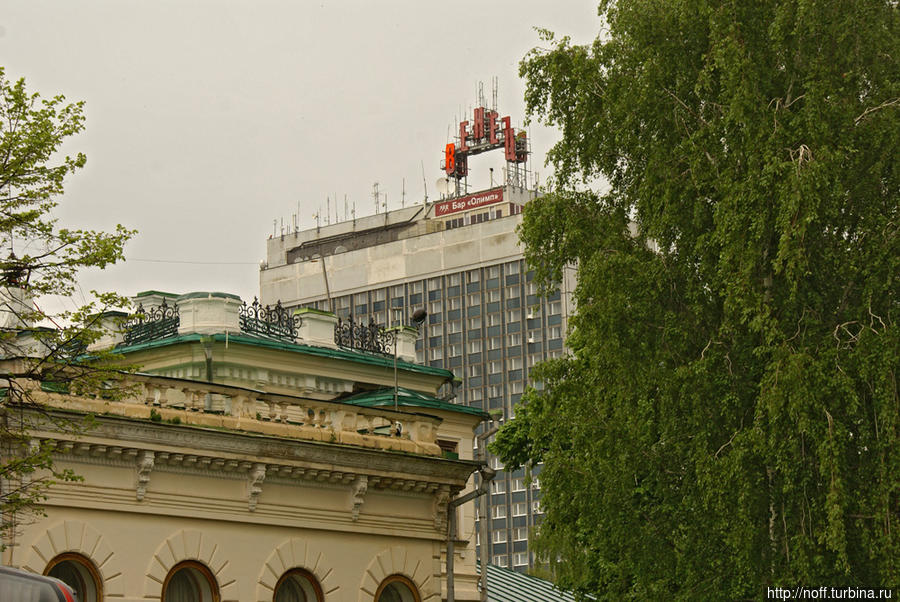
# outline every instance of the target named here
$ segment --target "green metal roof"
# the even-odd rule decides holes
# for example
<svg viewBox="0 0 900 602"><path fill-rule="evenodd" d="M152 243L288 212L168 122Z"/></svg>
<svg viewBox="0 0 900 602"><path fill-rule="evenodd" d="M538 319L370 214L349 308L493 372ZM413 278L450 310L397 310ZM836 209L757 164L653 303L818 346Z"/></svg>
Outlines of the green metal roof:
<svg viewBox="0 0 900 602"><path fill-rule="evenodd" d="M397 391L397 402L399 406L437 409L454 412L464 413L478 416L484 419L490 418L489 414L477 408L451 403L423 393L405 388L399 387ZM339 400L343 403L367 407L388 407L394 405L394 388L383 388L372 391L367 391Z"/></svg>
<svg viewBox="0 0 900 602"><path fill-rule="evenodd" d="M384 367L394 367L394 358L378 354L291 343L241 334L234 334L228 333L227 338L228 343L246 344L260 347L331 358ZM226 342L226 334L204 335L193 333L180 335L117 348L115 353L124 354L182 343L198 342L212 337L216 342ZM397 365L399 369L409 372L414 372L442 377L449 382L455 377L451 371L398 360Z"/></svg>
<svg viewBox="0 0 900 602"><path fill-rule="evenodd" d="M135 296L137 298L148 296L157 295L172 298L178 297L180 294L154 290L148 290L137 293Z"/></svg>
<svg viewBox="0 0 900 602"><path fill-rule="evenodd" d="M488 581L488 602L575 602L574 596L570 593L559 590L549 581L504 568L489 564L487 573Z"/></svg>

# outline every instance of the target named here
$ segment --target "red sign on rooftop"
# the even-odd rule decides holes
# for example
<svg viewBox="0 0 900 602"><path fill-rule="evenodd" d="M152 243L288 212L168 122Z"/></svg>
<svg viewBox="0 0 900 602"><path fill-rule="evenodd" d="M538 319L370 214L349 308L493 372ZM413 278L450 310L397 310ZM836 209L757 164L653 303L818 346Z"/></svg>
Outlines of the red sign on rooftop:
<svg viewBox="0 0 900 602"><path fill-rule="evenodd" d="M503 188L496 188L490 190L440 202L435 205L435 216L440 217L459 212L473 209L501 202L503 199Z"/></svg>

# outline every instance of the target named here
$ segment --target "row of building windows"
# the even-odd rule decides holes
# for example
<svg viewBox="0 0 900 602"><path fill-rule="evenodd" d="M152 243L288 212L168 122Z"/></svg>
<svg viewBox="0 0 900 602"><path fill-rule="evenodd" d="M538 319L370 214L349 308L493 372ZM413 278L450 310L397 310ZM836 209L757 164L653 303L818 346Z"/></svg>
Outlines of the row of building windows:
<svg viewBox="0 0 900 602"><path fill-rule="evenodd" d="M500 504L491 506L491 519L503 519L507 517L507 505L503 504ZM513 518L514 517L523 516L527 515L528 504L524 502L518 502L510 505ZM542 514L542 512L539 500L533 500L531 503L531 509L533 514Z"/></svg>
<svg viewBox="0 0 900 602"><path fill-rule="evenodd" d="M515 478L511 480L510 489L511 492L521 492L526 491L525 480L524 478ZM495 480L491 482L491 494L501 494L506 492L506 481L501 479L502 480ZM539 479L536 477L531 480L531 489L539 489Z"/></svg>
<svg viewBox="0 0 900 602"><path fill-rule="evenodd" d="M219 584L213 572L203 563L193 560L179 562L169 570L162 584L161 602L217 602L221 599ZM73 589L79 602L99 602L104 599L103 584L99 571L92 560L78 553L64 553L54 558L47 564L44 574L61 580ZM322 587L312 573L302 568L294 568L281 575L274 588L273 602L324 602L325 598ZM420 601L421 597L414 583L403 575L391 575L383 580L374 596L375 602Z"/></svg>
<svg viewBox="0 0 900 602"><path fill-rule="evenodd" d="M522 566L528 566L528 552L520 552L512 555L513 559L513 566L517 567ZM499 566L507 566L509 557L508 555L503 554L499 555L494 555L492 558L492 564Z"/></svg>
<svg viewBox="0 0 900 602"><path fill-rule="evenodd" d="M517 527L510 530L512 535L512 540L517 542L520 541L528 541L528 527ZM496 544L507 543L508 534L506 529L493 530L492 539L492 543ZM478 539L476 543L480 543L480 539Z"/></svg>

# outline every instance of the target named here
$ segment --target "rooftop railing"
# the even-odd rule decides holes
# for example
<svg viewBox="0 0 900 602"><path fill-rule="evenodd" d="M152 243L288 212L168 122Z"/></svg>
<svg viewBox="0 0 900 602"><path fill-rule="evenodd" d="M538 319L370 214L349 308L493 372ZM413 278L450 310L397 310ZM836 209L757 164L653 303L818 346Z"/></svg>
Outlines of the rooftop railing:
<svg viewBox="0 0 900 602"><path fill-rule="evenodd" d="M161 305L145 309L141 303L138 307L135 316L125 323L124 336L124 345L132 345L154 340L166 338L177 334L180 323L180 318L178 308L176 304L169 306L164 298Z"/></svg>
<svg viewBox="0 0 900 602"><path fill-rule="evenodd" d="M290 342L297 341L301 319L290 310L283 307L279 300L275 306L261 305L256 297L249 306L244 301L239 309L237 318L240 331L246 334ZM178 304L173 302L170 306L164 298L160 305L145 307L141 303L132 318L125 323L122 344L128 346L151 341L164 339L178 334L181 323Z"/></svg>
<svg viewBox="0 0 900 602"><path fill-rule="evenodd" d="M375 324L374 320L370 320L369 324L355 322L351 314L346 321L339 318L334 329L334 343L340 347L353 350L371 352L389 355L394 355L397 333Z"/></svg>

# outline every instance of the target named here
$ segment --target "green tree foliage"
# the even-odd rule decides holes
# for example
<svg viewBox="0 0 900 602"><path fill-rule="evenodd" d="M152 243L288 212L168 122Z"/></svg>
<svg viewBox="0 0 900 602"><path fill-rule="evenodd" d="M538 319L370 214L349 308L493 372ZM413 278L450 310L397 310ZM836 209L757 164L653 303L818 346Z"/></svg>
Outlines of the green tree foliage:
<svg viewBox="0 0 900 602"><path fill-rule="evenodd" d="M605 29L591 46L578 46L543 31L546 48L532 50L521 63L530 115L560 128L562 137L549 156L557 171L550 194L527 205L521 235L540 282L552 288L567 265L577 268L576 313L570 322L569 357L544 363L531 375L544 385L526 395L527 404L500 433L492 448L510 465L541 461L544 516L535 544L556 566L560 585L607 599L761 599L767 585L900 586L900 160L900 31L895 0L759 0L744 3L697 0L623 0L599 5ZM609 184L602 194L591 189L601 178Z"/></svg>
<svg viewBox="0 0 900 602"><path fill-rule="evenodd" d="M110 354L85 356L85 348L101 336L99 313L110 306L121 306L124 300L111 293L94 293L95 300L82 307L53 313L41 310L35 302L48 295L69 296L75 291L78 270L86 268L103 268L122 259L123 245L134 233L120 225L113 233L59 228L52 213L67 176L85 165L85 155L60 156L60 148L64 141L84 128L83 103L66 104L62 95L47 99L26 91L24 80L10 82L0 67L0 259L0 453L0 535L7 537L14 532L16 523L35 511L52 479L73 479L71 472L54 470L51 446L26 436L26 416L40 415L65 431L77 431L85 426L61 420L41 407L33 383L41 383L44 389L89 393L104 389L104 395L115 395L110 382L116 375Z"/></svg>

